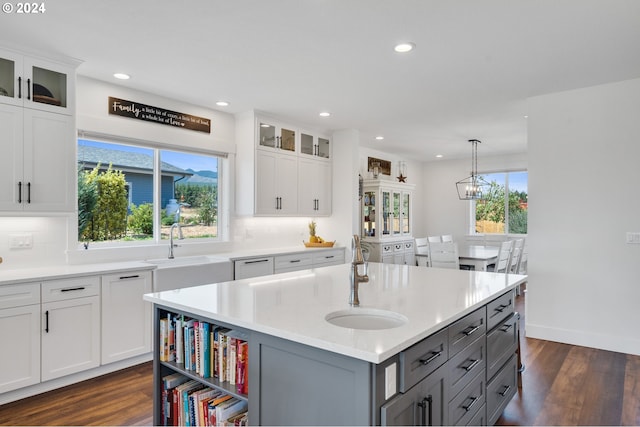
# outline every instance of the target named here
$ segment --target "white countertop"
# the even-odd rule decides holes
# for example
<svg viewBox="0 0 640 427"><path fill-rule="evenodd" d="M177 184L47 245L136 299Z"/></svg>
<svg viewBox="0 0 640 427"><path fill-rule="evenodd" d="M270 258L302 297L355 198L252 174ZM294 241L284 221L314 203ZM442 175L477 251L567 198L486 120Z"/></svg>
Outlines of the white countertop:
<svg viewBox="0 0 640 427"><path fill-rule="evenodd" d="M145 300L220 322L286 339L374 363L379 363L448 325L507 291L526 281L526 276L505 274L369 263L369 282L360 284L360 307L388 310L400 313L408 318L408 322L397 328L382 330L361 330L338 327L325 321L325 316L332 311L348 309L350 264L294 272L148 294L144 296Z"/></svg>
<svg viewBox="0 0 640 427"><path fill-rule="evenodd" d="M154 265L144 262L115 262L111 263L104 263L73 265L60 265L46 266L31 268L22 268L16 269L0 270L0 286L7 284L13 284L38 281L43 280L49 280L94 274L101 274L116 271L147 270L152 270Z"/></svg>

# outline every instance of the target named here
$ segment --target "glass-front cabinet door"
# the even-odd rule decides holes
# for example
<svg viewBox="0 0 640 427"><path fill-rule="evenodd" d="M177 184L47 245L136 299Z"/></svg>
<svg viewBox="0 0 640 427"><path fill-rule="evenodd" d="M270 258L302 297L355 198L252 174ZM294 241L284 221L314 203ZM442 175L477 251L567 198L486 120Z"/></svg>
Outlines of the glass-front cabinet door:
<svg viewBox="0 0 640 427"><path fill-rule="evenodd" d="M21 56L0 50L0 102L6 104L21 105L23 104L22 93L22 85L17 82L20 76L20 83L22 82L21 76L22 68L22 60Z"/></svg>
<svg viewBox="0 0 640 427"><path fill-rule="evenodd" d="M296 131L278 125L265 120L259 120L258 143L259 147L265 147L287 151L292 153L296 151Z"/></svg>
<svg viewBox="0 0 640 427"><path fill-rule="evenodd" d="M75 90L74 84L75 80L73 67L21 55L10 51L0 50L0 103L10 104L59 113L72 114L74 105L73 94Z"/></svg>
<svg viewBox="0 0 640 427"><path fill-rule="evenodd" d="M402 222L402 234L409 235L411 234L410 216L411 212L410 205L410 193L402 193L402 210L401 214Z"/></svg>
<svg viewBox="0 0 640 427"><path fill-rule="evenodd" d="M382 190L381 195L382 193L382 221L383 227L382 232L382 236L389 236L391 231L392 212L391 209L391 193L388 191Z"/></svg>
<svg viewBox="0 0 640 427"><path fill-rule="evenodd" d="M363 216L364 214L363 229L364 235L368 237L375 237L376 229L376 191L365 191L363 197L364 198L363 205Z"/></svg>
<svg viewBox="0 0 640 427"><path fill-rule="evenodd" d="M300 135L301 143L300 152L303 154L316 157L316 158L329 159L330 157L330 140L327 138L316 136L306 132L301 132Z"/></svg>
<svg viewBox="0 0 640 427"><path fill-rule="evenodd" d="M401 234L401 194L398 192L393 192L393 236L397 236Z"/></svg>

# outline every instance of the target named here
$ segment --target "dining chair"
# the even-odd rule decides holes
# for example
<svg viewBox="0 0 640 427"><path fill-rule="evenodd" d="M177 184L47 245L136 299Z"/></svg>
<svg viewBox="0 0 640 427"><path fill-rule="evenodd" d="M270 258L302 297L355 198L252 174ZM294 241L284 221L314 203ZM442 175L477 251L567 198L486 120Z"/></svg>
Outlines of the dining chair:
<svg viewBox="0 0 640 427"><path fill-rule="evenodd" d="M451 235L442 235L441 237L441 241L444 242L453 242L453 236Z"/></svg>
<svg viewBox="0 0 640 427"><path fill-rule="evenodd" d="M425 238L415 238L415 253L421 255L415 257L416 261L416 265L428 267L429 265L429 257L428 259L429 251L429 247L428 238L424 237Z"/></svg>
<svg viewBox="0 0 640 427"><path fill-rule="evenodd" d="M431 267L440 268L460 269L458 249L457 243L453 242L429 242L429 261Z"/></svg>
<svg viewBox="0 0 640 427"><path fill-rule="evenodd" d="M523 238L513 240L513 245L510 263L509 264L509 272L515 274L519 274L520 266L521 261L524 247L524 238Z"/></svg>
<svg viewBox="0 0 640 427"><path fill-rule="evenodd" d="M509 269L511 255L513 244L512 240L501 242L495 264L494 263L493 267L489 266L488 271L507 273Z"/></svg>
<svg viewBox="0 0 640 427"><path fill-rule="evenodd" d="M435 243L442 242L441 237L442 236L428 236L427 238L429 243Z"/></svg>

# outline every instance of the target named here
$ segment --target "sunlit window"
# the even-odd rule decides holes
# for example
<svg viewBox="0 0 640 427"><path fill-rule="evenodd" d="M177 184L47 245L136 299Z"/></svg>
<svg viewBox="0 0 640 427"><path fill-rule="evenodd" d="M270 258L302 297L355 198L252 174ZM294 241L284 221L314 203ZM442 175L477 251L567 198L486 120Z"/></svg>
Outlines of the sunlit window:
<svg viewBox="0 0 640 427"><path fill-rule="evenodd" d="M514 234L527 234L528 188L528 172L523 171L505 172L486 174L481 175L490 185L489 191L485 192L485 198L475 202L475 233Z"/></svg>
<svg viewBox="0 0 640 427"><path fill-rule="evenodd" d="M78 241L87 244L91 242L151 242L168 238L170 225L176 223L180 224L185 239L214 239L218 237L218 173L219 157L183 151L173 151L133 145L78 139Z"/></svg>

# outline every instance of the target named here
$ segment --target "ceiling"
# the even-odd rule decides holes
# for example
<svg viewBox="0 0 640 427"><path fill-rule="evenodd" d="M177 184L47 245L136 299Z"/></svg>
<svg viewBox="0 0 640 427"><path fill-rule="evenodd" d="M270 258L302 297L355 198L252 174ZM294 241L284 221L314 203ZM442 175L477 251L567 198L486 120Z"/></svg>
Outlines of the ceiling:
<svg viewBox="0 0 640 427"><path fill-rule="evenodd" d="M469 138L481 139L480 155L526 152L527 97L640 77L640 0L338 0L115 0L103 1L57 0L45 2L46 12L38 15L3 14L0 21L0 42L83 60L77 73L229 113L258 109L324 130L359 129L361 145L424 161L434 161L437 153L449 158L470 157ZM417 47L408 54L397 54L392 47L400 41L412 41ZM113 72L126 72L133 77L125 82L113 80ZM216 107L218 99L230 102L229 107ZM320 111L330 111L331 117L319 117Z"/></svg>

